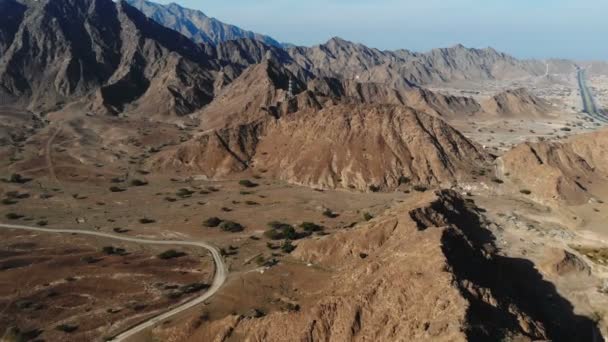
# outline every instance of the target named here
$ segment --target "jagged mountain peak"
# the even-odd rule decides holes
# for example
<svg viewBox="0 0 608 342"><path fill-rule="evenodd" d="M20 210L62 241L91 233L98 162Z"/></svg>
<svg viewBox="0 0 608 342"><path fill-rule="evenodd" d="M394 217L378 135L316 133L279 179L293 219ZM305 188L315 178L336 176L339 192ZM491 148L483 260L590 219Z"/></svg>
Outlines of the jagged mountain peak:
<svg viewBox="0 0 608 342"><path fill-rule="evenodd" d="M261 41L268 45L282 47L282 44L271 37L242 29L236 26L227 24L208 16L200 10L196 10L183 7L175 3L165 5L143 0L123 0L136 8L160 24L179 32L198 43L218 44L230 40L242 38L248 38Z"/></svg>

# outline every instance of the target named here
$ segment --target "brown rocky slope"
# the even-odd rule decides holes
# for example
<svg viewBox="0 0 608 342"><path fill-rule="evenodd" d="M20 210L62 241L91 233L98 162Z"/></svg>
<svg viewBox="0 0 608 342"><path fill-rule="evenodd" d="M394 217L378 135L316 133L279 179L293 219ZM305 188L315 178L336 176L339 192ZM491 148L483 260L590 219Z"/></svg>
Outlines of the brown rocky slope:
<svg viewBox="0 0 608 342"><path fill-rule="evenodd" d="M217 178L250 168L293 183L324 188L389 189L405 182L422 185L449 184L467 177L471 170L487 167L491 159L483 150L438 118L406 107L410 104L436 115L449 116L451 104L457 103L467 107L469 103L459 98L436 96L430 92L416 88L405 91L395 90L383 85L351 83L333 79L320 79L304 84L290 71L270 59L249 68L230 84L224 87L212 103L197 113L200 120L200 133L192 140L165 150L150 160L150 166L156 169L175 170ZM290 77L293 81L294 96L291 100L286 97Z"/></svg>
<svg viewBox="0 0 608 342"><path fill-rule="evenodd" d="M307 294L313 301L297 311L272 312L261 318L230 316L168 331L156 331L167 341L347 341L493 341L506 340L529 341L545 340L560 341L586 341L601 340L597 327L590 319L574 314L571 305L557 293L553 285L545 281L529 261L504 257L497 254L494 239L476 208L452 191L441 191L413 198L366 224L326 237L301 242L293 254L295 258L330 272L332 276L323 289Z"/></svg>
<svg viewBox="0 0 608 342"><path fill-rule="evenodd" d="M114 3L110 0L47 0L27 3L29 8L19 23L17 31L5 40L5 51L0 58L0 104L6 105L27 106L33 110L45 111L85 97L87 102L93 101L93 110L114 113L137 110L148 115L183 114L191 112L209 102L213 96L213 68L206 59L203 48L175 32L161 26L123 2ZM1 23L0 27L5 27L6 23Z"/></svg>
<svg viewBox="0 0 608 342"><path fill-rule="evenodd" d="M531 195L542 201L557 201L572 204L584 204L593 197L593 190L600 182L605 183L608 178L608 131L603 130L597 132L576 136L564 142L554 142L526 143L518 146L497 160L498 166L498 173L504 175L509 174L506 178L518 185L520 189L531 191Z"/></svg>
<svg viewBox="0 0 608 342"><path fill-rule="evenodd" d="M481 104L485 112L503 117L507 117L536 118L545 116L550 113L552 107L550 103L531 94L525 88L520 88L518 89L508 90L495 95Z"/></svg>
<svg viewBox="0 0 608 342"><path fill-rule="evenodd" d="M381 105L335 105L316 111L304 111L288 117L269 127L260 142L252 164L255 168L267 170L269 174L292 183L324 188L353 188L364 190L371 188L393 188L402 183L410 183L426 185L447 184L466 178L471 170L483 168L491 159L484 151L440 119L403 106Z"/></svg>

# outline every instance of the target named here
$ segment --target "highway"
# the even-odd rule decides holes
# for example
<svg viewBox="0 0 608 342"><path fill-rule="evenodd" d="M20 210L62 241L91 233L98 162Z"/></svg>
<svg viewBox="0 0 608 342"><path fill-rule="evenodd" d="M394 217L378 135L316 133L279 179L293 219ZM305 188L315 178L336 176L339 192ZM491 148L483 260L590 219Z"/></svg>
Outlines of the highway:
<svg viewBox="0 0 608 342"><path fill-rule="evenodd" d="M83 230L61 229L55 229L6 224L0 223L0 229L8 229L23 230L49 233L72 234L77 234L94 236L141 244L155 245L186 246L200 247L209 251L214 259L215 267L215 272L213 281L209 289L202 295L160 315L151 318L130 328L109 340L117 342L122 341L126 341L131 337L171 317L202 303L217 293L225 281L228 273L222 257L219 250L215 247L203 242L164 240L153 240L122 236L100 232Z"/></svg>
<svg viewBox="0 0 608 342"><path fill-rule="evenodd" d="M597 108L597 106L592 94L588 87L586 83L586 73L584 69L578 69L578 80L583 104L584 112L597 121L604 123L608 123L608 118L607 114Z"/></svg>

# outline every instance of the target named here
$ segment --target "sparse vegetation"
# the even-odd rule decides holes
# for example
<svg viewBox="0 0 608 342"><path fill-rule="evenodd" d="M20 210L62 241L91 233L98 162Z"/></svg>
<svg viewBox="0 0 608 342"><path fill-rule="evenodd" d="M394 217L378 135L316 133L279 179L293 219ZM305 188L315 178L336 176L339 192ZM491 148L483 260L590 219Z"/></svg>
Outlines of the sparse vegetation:
<svg viewBox="0 0 608 342"><path fill-rule="evenodd" d="M370 185L369 188L370 191L373 192L379 192L381 188L379 186L375 185Z"/></svg>
<svg viewBox="0 0 608 342"><path fill-rule="evenodd" d="M13 205L18 203L18 201L14 199L10 198L6 198L1 201L1 203L4 205Z"/></svg>
<svg viewBox="0 0 608 342"><path fill-rule="evenodd" d="M532 191L526 189L522 189L521 191L520 189L520 193L525 194L523 195L528 195L532 194Z"/></svg>
<svg viewBox="0 0 608 342"><path fill-rule="evenodd" d="M498 178L494 178L491 180L495 183L499 184L503 184L504 182L504 181Z"/></svg>
<svg viewBox="0 0 608 342"><path fill-rule="evenodd" d="M407 184L411 182L411 179L410 178L405 176L401 176L398 181L399 183L399 185L403 185Z"/></svg>
<svg viewBox="0 0 608 342"><path fill-rule="evenodd" d="M111 246L106 246L102 248L102 252L107 255L124 255L126 254L126 250L122 248L118 248Z"/></svg>
<svg viewBox="0 0 608 342"><path fill-rule="evenodd" d="M173 250L175 249L170 249L158 255L158 258L164 260L168 260L182 257L187 255L186 253L179 251Z"/></svg>
<svg viewBox="0 0 608 342"><path fill-rule="evenodd" d="M363 218L365 221L369 221L373 219L374 218L370 213L366 212L363 214Z"/></svg>
<svg viewBox="0 0 608 342"><path fill-rule="evenodd" d="M117 193L126 191L126 189L121 187L115 186L113 186L109 188L110 191L114 193Z"/></svg>
<svg viewBox="0 0 608 342"><path fill-rule="evenodd" d="M221 229L226 232L236 233L242 231L246 228L240 224L236 222L230 221L225 221L220 224L220 229Z"/></svg>
<svg viewBox="0 0 608 342"><path fill-rule="evenodd" d="M25 216L15 213L11 212L6 214L5 217L10 220L18 220L24 217Z"/></svg>
<svg viewBox="0 0 608 342"><path fill-rule="evenodd" d="M183 199L191 197L191 196L196 192L189 189L184 188L180 188L176 193L176 197L177 196Z"/></svg>
<svg viewBox="0 0 608 342"><path fill-rule="evenodd" d="M280 240L284 239L293 240L297 240L310 235L312 233L308 231L304 232L297 232L295 228L292 225L275 221L268 224L271 229L267 230L264 234L266 237L272 240ZM307 226L310 228L313 226Z"/></svg>
<svg viewBox="0 0 608 342"><path fill-rule="evenodd" d="M292 252L296 249L296 245L295 247L290 240L286 240L281 247L281 250L286 253L288 254Z"/></svg>
<svg viewBox="0 0 608 342"><path fill-rule="evenodd" d="M340 215L335 213L330 209L325 209L322 214L323 214L323 216L330 218L336 218Z"/></svg>
<svg viewBox="0 0 608 342"><path fill-rule="evenodd" d="M422 185L415 185L414 187L413 185L413 190L417 191L418 192L425 192L429 189L426 186Z"/></svg>
<svg viewBox="0 0 608 342"><path fill-rule="evenodd" d="M314 223L308 222L303 222L300 226L304 231L309 232L318 232L323 230L324 228L321 226Z"/></svg>
<svg viewBox="0 0 608 342"><path fill-rule="evenodd" d="M203 225L206 227L212 228L217 227L224 221L217 217L211 217L204 221Z"/></svg>
<svg viewBox="0 0 608 342"><path fill-rule="evenodd" d="M148 185L149 183L148 181L140 179L133 179L130 184L131 184L131 186L139 187Z"/></svg>
<svg viewBox="0 0 608 342"><path fill-rule="evenodd" d="M243 180L239 181L239 183L240 185L248 188L254 188L258 186L258 184L253 182L249 180Z"/></svg>
<svg viewBox="0 0 608 342"><path fill-rule="evenodd" d="M80 326L73 324L61 324L57 326L56 325L56 330L62 331L66 333L70 333L75 332L78 328Z"/></svg>
<svg viewBox="0 0 608 342"><path fill-rule="evenodd" d="M18 173L14 173L9 176L9 177L4 179L4 181L9 183L24 184L32 180L31 178L27 178Z"/></svg>
<svg viewBox="0 0 608 342"><path fill-rule="evenodd" d="M149 218L143 218L138 221L142 224L151 224L157 222L153 219Z"/></svg>

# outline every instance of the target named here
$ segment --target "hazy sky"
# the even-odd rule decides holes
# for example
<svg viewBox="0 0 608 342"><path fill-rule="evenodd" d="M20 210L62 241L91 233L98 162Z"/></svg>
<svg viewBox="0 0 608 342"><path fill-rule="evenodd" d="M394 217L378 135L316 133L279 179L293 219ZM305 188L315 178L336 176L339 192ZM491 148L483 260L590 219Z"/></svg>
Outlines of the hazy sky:
<svg viewBox="0 0 608 342"><path fill-rule="evenodd" d="M608 59L608 0L179 0L167 1L157 0L162 3L176 2L186 7L200 9L208 15L241 27L270 35L280 41L303 45L316 45L336 36L382 49L406 48L411 50L422 51L435 47L444 47L461 43L469 47L493 47L521 58L535 58L558 57L578 59Z"/></svg>

